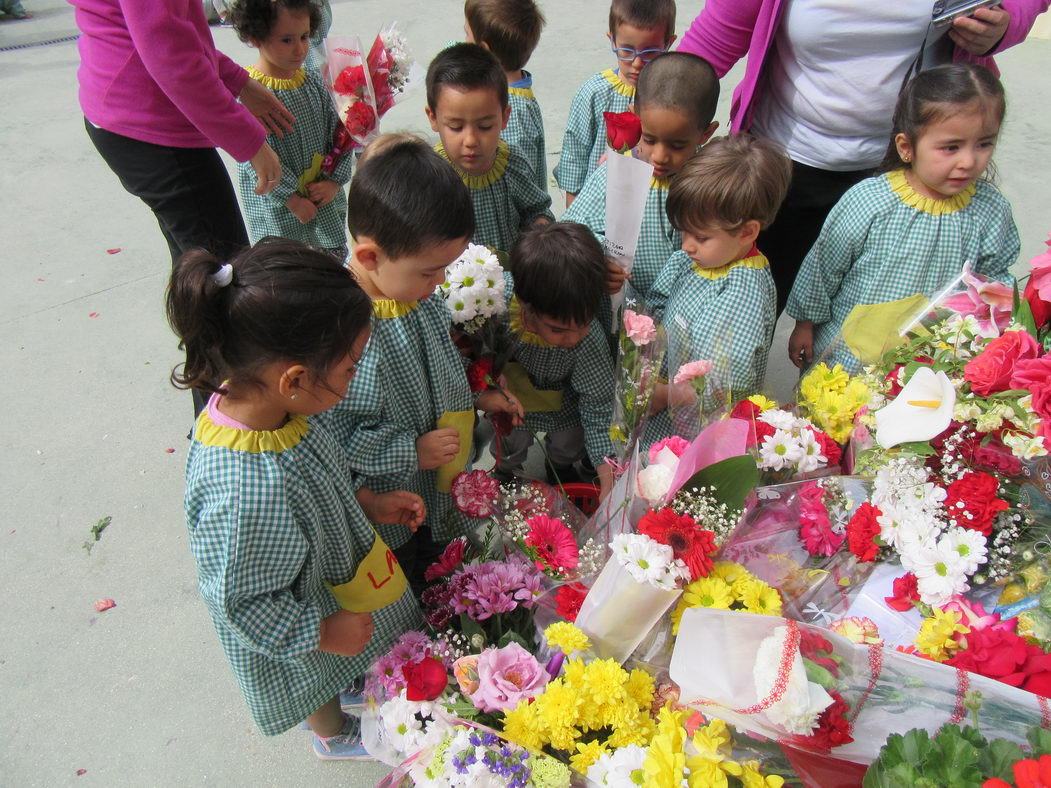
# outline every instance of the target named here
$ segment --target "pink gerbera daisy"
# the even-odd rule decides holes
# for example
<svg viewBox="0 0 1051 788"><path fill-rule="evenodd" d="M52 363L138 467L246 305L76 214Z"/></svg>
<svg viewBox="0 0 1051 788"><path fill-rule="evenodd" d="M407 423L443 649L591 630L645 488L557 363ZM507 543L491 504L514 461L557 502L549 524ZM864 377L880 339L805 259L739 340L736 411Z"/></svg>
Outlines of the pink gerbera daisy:
<svg viewBox="0 0 1051 788"><path fill-rule="evenodd" d="M526 546L532 548L536 554L536 566L542 570L549 569L558 571L574 569L578 565L579 551L574 537L570 529L560 520L541 515L537 515L525 522L530 529L525 541Z"/></svg>

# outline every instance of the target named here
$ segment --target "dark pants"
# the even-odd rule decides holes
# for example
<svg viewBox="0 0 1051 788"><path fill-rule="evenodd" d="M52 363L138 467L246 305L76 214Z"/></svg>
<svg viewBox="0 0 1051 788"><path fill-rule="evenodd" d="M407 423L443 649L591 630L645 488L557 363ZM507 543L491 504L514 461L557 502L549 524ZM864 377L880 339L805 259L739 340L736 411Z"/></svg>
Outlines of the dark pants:
<svg viewBox="0 0 1051 788"><path fill-rule="evenodd" d="M804 259L816 240L830 210L850 187L872 174L871 170L840 172L825 171L793 161L793 178L786 197L773 223L760 233L757 242L758 249L770 259L770 269L777 288L777 315L783 311L793 284Z"/></svg>
<svg viewBox="0 0 1051 788"><path fill-rule="evenodd" d="M213 148L178 148L147 143L97 128L85 119L86 132L99 153L127 191L140 199L153 211L169 247L173 264L184 252L194 248L205 248L223 260L230 258L249 242L232 183L218 153Z"/></svg>
<svg viewBox="0 0 1051 788"><path fill-rule="evenodd" d="M427 568L439 559L447 545L438 543L433 540L430 526L421 526L410 538L408 542L392 551L397 559L415 595L418 599L429 584L424 578L424 574Z"/></svg>

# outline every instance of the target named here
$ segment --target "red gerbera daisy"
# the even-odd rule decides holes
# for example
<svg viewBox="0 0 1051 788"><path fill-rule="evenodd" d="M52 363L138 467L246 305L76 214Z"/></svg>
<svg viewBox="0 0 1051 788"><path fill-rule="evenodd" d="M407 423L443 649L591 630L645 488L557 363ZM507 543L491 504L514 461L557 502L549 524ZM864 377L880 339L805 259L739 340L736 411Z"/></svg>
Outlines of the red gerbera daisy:
<svg viewBox="0 0 1051 788"><path fill-rule="evenodd" d="M672 548L675 558L683 560L691 572L691 580L707 576L713 567L710 555L716 551L713 532L698 527L695 521L689 516L676 514L671 508L664 508L658 512L650 511L639 521L638 532Z"/></svg>

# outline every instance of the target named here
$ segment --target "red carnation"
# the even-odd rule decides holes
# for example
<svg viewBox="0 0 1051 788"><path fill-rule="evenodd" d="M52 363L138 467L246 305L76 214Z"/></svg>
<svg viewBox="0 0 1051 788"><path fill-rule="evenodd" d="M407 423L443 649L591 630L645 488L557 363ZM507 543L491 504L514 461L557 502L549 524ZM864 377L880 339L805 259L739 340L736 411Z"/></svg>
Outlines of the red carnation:
<svg viewBox="0 0 1051 788"><path fill-rule="evenodd" d="M406 698L411 701L431 701L440 696L445 689L448 682L448 675L444 666L437 658L430 656L429 650L425 656L416 661L405 664L402 669L407 686Z"/></svg>
<svg viewBox="0 0 1051 788"><path fill-rule="evenodd" d="M467 376L471 392L477 392L485 390L489 386L488 379L491 379L493 367L492 359L488 358L478 359L471 363L467 370Z"/></svg>
<svg viewBox="0 0 1051 788"><path fill-rule="evenodd" d="M424 579L429 582L448 575L457 569L462 563L466 547L466 540L461 538L453 541L447 545L439 559L425 570Z"/></svg>
<svg viewBox="0 0 1051 788"><path fill-rule="evenodd" d="M588 593L588 588L579 582L574 582L559 587L555 595L558 615L570 622L575 622L582 604Z"/></svg>
<svg viewBox="0 0 1051 788"><path fill-rule="evenodd" d="M839 672L839 664L832 656L834 648L828 639L817 633L805 628L800 628L800 638L799 651L802 656L827 670L834 676L838 678Z"/></svg>
<svg viewBox="0 0 1051 788"><path fill-rule="evenodd" d="M849 706L839 693L830 690L829 694L833 699L833 703L822 712L818 719L818 728L806 739L806 743L810 748L829 753L833 748L845 745L853 741L850 731L851 727L846 715L849 711Z"/></svg>
<svg viewBox="0 0 1051 788"><path fill-rule="evenodd" d="M367 136L375 127L377 117L371 106L366 101L356 101L348 107L346 112L345 125L352 136L360 138Z"/></svg>
<svg viewBox="0 0 1051 788"><path fill-rule="evenodd" d="M857 510L851 518L847 525L847 534L849 550L862 562L874 561L879 551L879 545L875 542L875 538L882 531L876 518L882 514L881 510L865 501Z"/></svg>
<svg viewBox="0 0 1051 788"><path fill-rule="evenodd" d="M756 404L747 399L737 402L731 412L730 417L752 421L756 420L762 411Z"/></svg>
<svg viewBox="0 0 1051 788"><path fill-rule="evenodd" d="M921 600L918 590L918 581L915 575L911 572L897 578L893 582L893 596L884 598L888 607L900 612L910 611L914 606L914 602Z"/></svg>
<svg viewBox="0 0 1051 788"><path fill-rule="evenodd" d="M821 452L825 457L827 466L836 466L840 461L842 456L842 452L839 446L828 434L823 431L813 427L809 427L810 432L821 447Z"/></svg>
<svg viewBox="0 0 1051 788"><path fill-rule="evenodd" d="M951 666L1001 681L1013 686L1020 686L1027 677L1023 669L1028 657L1027 646L1023 638L1013 632L989 627L979 630L972 630L962 637L963 648L959 649L946 663Z"/></svg>
<svg viewBox="0 0 1051 788"><path fill-rule="evenodd" d="M692 580L707 576L712 568L712 562L709 556L716 551L713 532L699 528L692 517L677 514L670 508L665 508L656 513L652 509L639 521L638 532L672 548L675 559L682 559L689 569Z"/></svg>
<svg viewBox="0 0 1051 788"><path fill-rule="evenodd" d="M360 98L364 96L367 86L365 72L363 66L358 65L356 66L349 66L343 69L334 82L333 89L338 93L344 95L353 95Z"/></svg>
<svg viewBox="0 0 1051 788"><path fill-rule="evenodd" d="M998 513L1007 509L1010 505L1005 501L996 497L1000 485L995 477L983 472L976 471L967 473L948 487L945 508L950 518L954 519L958 525L980 532L987 537L991 534L993 522Z"/></svg>

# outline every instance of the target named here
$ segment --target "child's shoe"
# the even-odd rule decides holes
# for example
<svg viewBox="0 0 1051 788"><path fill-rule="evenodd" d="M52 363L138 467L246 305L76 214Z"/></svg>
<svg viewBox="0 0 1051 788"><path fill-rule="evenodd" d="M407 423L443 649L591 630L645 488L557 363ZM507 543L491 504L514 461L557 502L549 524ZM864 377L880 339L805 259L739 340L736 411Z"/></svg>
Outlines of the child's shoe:
<svg viewBox="0 0 1051 788"><path fill-rule="evenodd" d="M352 714L356 711L359 715L365 704L364 689L364 679L357 679L349 686L340 692L340 705L345 710L350 709Z"/></svg>
<svg viewBox="0 0 1051 788"><path fill-rule="evenodd" d="M349 716L341 732L331 737L321 737L315 734L312 736L315 755L321 760L343 760L360 761L375 760L367 751L361 742L360 727L360 720L353 716Z"/></svg>

